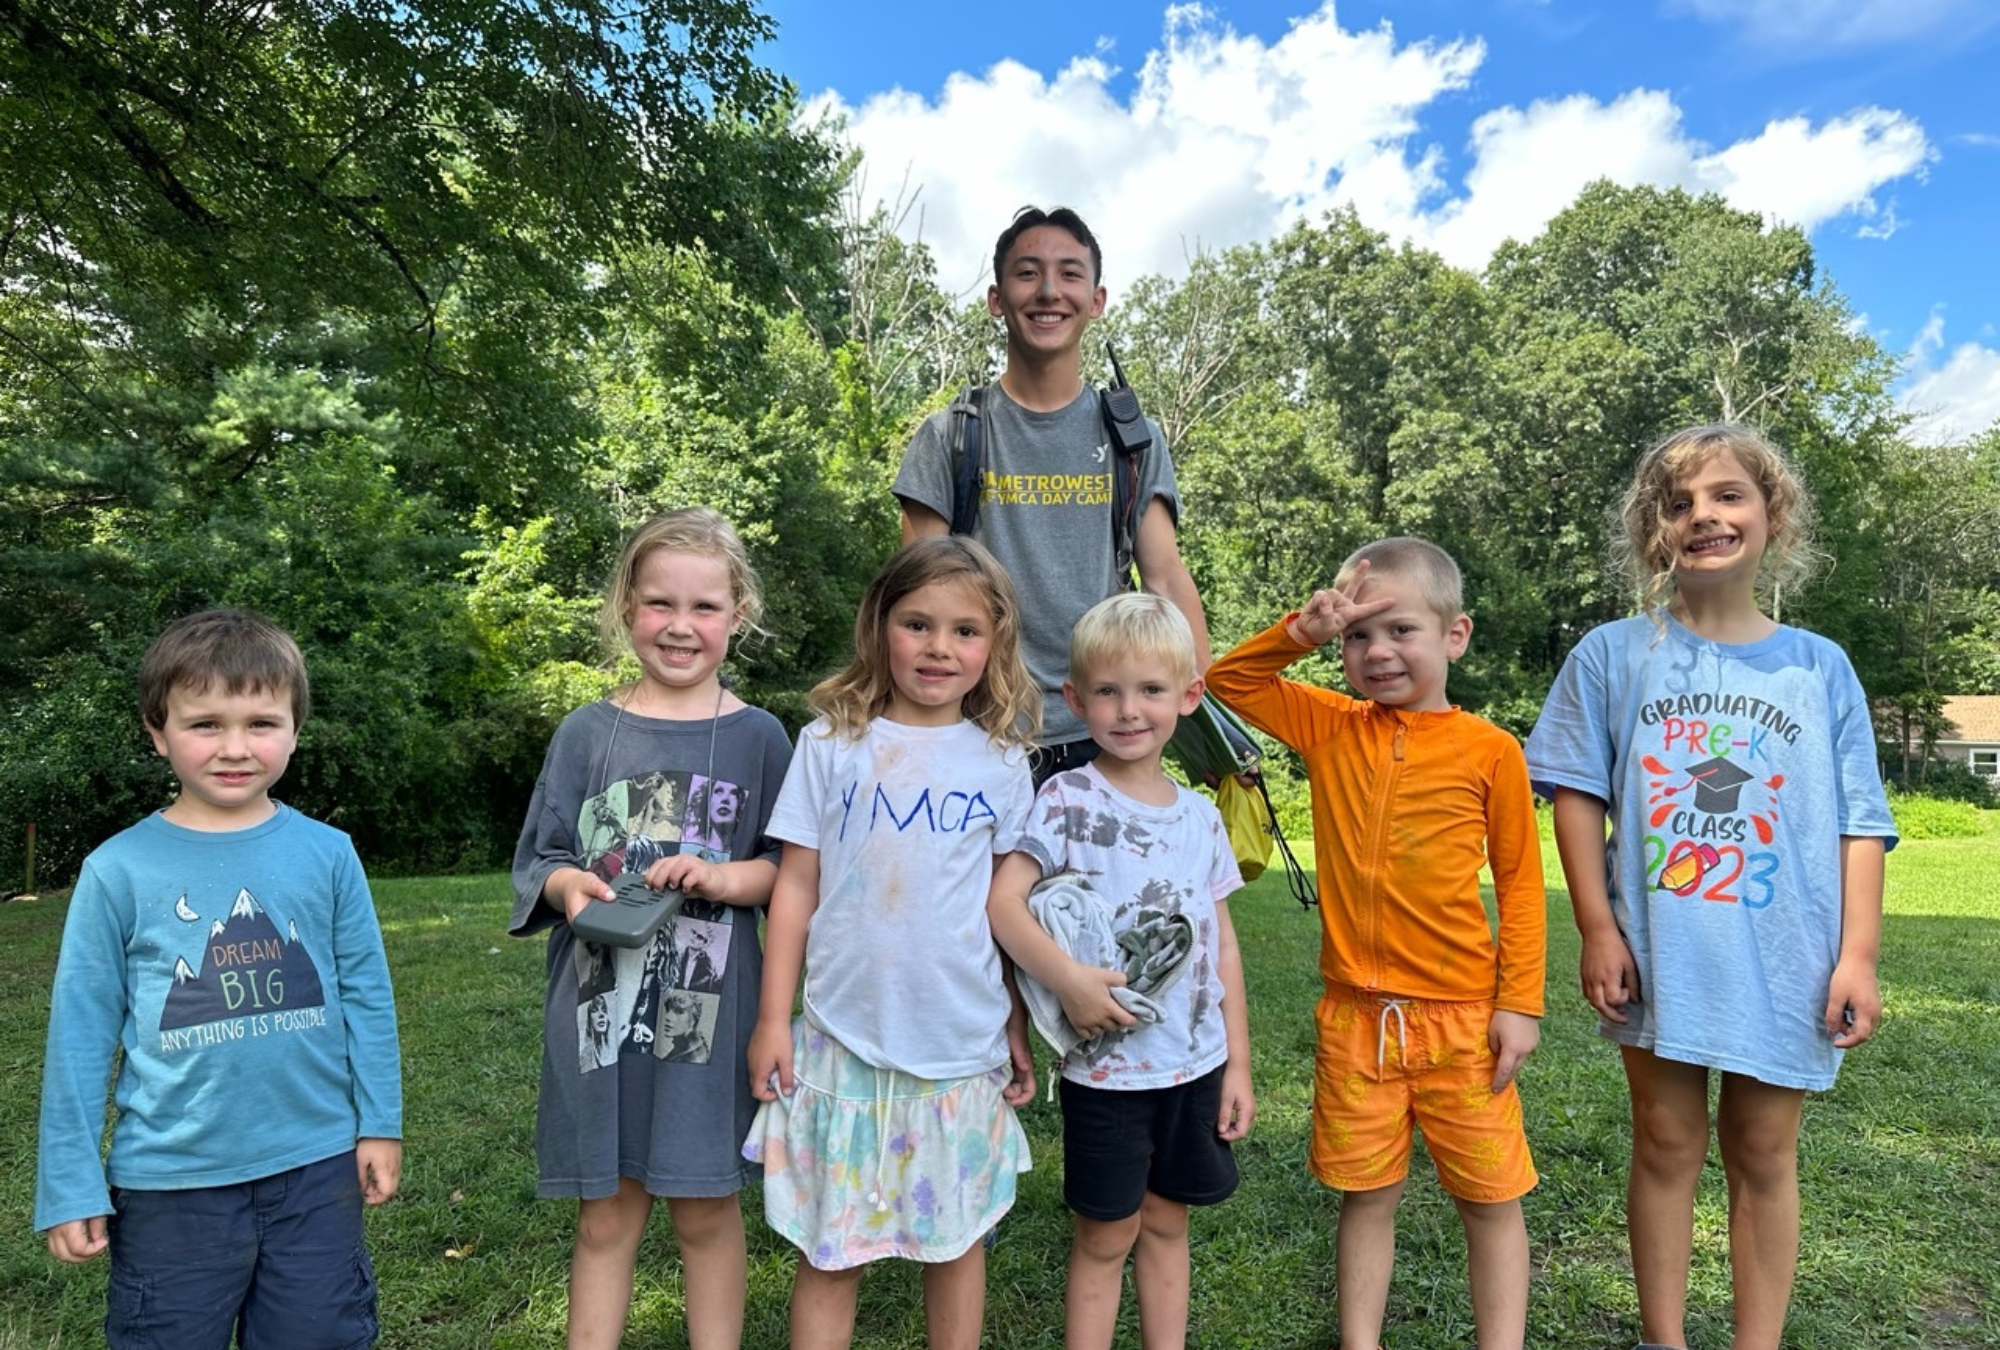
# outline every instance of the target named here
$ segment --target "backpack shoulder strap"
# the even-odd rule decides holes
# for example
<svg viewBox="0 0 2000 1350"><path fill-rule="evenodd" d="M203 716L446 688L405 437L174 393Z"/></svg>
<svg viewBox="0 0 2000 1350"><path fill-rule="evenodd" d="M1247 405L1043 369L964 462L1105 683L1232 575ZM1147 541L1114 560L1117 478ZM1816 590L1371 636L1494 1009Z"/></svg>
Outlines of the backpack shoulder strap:
<svg viewBox="0 0 2000 1350"><path fill-rule="evenodd" d="M1108 438L1114 450L1112 524L1117 569L1120 576L1128 575L1135 559L1136 533L1143 505L1138 499L1143 456L1151 445L1152 437L1135 391L1131 388L1108 341L1106 347L1113 374L1112 383L1100 392L1101 413Z"/></svg>
<svg viewBox="0 0 2000 1350"><path fill-rule="evenodd" d="M949 525L952 534L971 534L976 527L983 489L985 456L982 414L984 386L968 384L962 387L948 409L949 419L948 437L950 450L953 494Z"/></svg>

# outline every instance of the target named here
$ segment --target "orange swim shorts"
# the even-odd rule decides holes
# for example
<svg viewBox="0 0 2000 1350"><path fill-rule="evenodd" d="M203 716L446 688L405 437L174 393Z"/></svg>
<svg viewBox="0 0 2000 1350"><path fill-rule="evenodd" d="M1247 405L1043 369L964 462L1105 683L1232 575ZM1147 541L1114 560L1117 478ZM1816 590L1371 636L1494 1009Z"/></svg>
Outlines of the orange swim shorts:
<svg viewBox="0 0 2000 1350"><path fill-rule="evenodd" d="M1310 1169L1321 1182L1343 1191L1373 1191L1406 1178L1416 1130L1420 1127L1445 1191L1473 1203L1500 1203L1525 1195L1538 1181L1525 1135L1518 1091L1512 1082L1498 1095L1491 1090L1495 1061L1487 1040L1493 1003L1421 1000L1329 983L1316 1008L1317 1040Z"/></svg>

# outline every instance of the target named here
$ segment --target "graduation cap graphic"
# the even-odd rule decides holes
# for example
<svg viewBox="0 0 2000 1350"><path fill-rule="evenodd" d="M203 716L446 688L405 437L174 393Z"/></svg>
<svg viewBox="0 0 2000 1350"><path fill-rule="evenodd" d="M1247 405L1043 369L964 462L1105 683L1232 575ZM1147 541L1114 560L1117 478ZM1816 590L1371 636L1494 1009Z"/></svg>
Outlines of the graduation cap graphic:
<svg viewBox="0 0 2000 1350"><path fill-rule="evenodd" d="M1701 812L1718 815L1735 813L1738 808L1738 797L1743 785L1751 781L1754 776L1726 758L1716 757L1690 767L1688 771L1695 784L1694 807Z"/></svg>

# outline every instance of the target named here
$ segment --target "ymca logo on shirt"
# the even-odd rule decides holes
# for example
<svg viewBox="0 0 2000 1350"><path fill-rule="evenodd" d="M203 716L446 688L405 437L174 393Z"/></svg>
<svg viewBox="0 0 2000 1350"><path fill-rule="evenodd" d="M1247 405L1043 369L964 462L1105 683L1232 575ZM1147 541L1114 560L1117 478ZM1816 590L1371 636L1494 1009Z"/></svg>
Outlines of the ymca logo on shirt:
<svg viewBox="0 0 2000 1350"><path fill-rule="evenodd" d="M1005 506L1058 507L1078 506L1105 507L1112 503L1112 480L1109 471L1054 474L1004 474L987 470L984 500L987 504ZM1100 446L1098 451L1100 464L1105 447Z"/></svg>

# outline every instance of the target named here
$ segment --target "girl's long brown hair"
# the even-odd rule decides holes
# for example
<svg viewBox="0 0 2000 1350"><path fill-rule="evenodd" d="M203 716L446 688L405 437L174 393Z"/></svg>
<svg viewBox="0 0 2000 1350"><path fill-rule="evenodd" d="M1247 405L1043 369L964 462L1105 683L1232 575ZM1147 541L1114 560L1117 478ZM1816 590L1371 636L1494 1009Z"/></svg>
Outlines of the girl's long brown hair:
<svg viewBox="0 0 2000 1350"><path fill-rule="evenodd" d="M868 587L856 617L854 657L845 669L814 687L807 698L810 708L828 719L836 735L853 741L890 705L893 689L888 659L888 613L902 598L936 582L966 582L986 600L994 630L982 679L963 699L962 715L982 728L995 743L1031 746L1040 724L1041 694L1021 660L1018 604L1010 578L989 551L967 536L944 535L912 541L891 557Z"/></svg>

